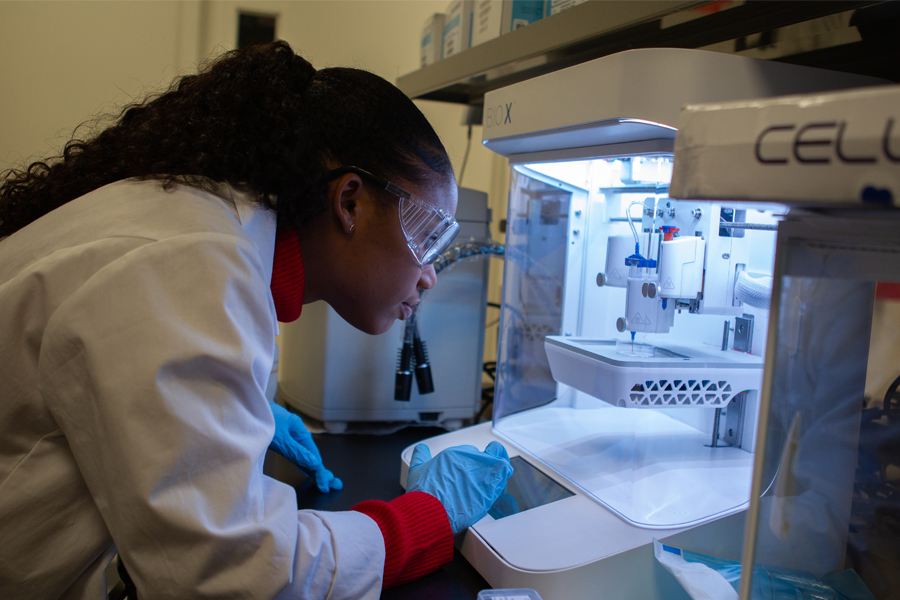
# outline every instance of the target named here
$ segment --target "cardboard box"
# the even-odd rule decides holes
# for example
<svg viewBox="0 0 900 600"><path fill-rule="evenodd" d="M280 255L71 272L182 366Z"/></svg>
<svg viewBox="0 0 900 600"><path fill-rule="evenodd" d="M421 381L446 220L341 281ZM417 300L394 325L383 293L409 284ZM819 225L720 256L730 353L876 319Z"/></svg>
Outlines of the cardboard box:
<svg viewBox="0 0 900 600"><path fill-rule="evenodd" d="M537 21L543 18L545 13L545 0L503 0L502 28L501 33L508 33L515 30Z"/></svg>
<svg viewBox="0 0 900 600"><path fill-rule="evenodd" d="M473 0L454 0L448 8L443 31L443 58L447 58L468 49L471 45L472 33L472 20L474 5Z"/></svg>
<svg viewBox="0 0 900 600"><path fill-rule="evenodd" d="M445 20L445 15L441 13L436 13L427 19L423 27L420 45L420 67L424 67L435 63L442 58L443 44L443 35Z"/></svg>
<svg viewBox="0 0 900 600"><path fill-rule="evenodd" d="M474 4L474 8L472 20L472 37L471 46L473 47L489 40L500 36L501 32L503 4L501 0L477 0Z"/></svg>

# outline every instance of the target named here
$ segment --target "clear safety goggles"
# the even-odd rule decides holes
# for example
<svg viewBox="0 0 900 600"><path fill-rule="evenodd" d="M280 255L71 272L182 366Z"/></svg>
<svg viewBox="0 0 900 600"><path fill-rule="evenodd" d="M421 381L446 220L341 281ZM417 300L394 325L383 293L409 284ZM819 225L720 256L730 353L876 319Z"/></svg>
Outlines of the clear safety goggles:
<svg viewBox="0 0 900 600"><path fill-rule="evenodd" d="M347 173L354 173L370 180L390 193L399 197L399 217L402 230L406 238L408 246L422 268L434 262L450 245L460 229L459 224L453 216L444 211L429 204L413 198L409 192L375 175L357 167L348 166L332 170L328 175L332 179Z"/></svg>

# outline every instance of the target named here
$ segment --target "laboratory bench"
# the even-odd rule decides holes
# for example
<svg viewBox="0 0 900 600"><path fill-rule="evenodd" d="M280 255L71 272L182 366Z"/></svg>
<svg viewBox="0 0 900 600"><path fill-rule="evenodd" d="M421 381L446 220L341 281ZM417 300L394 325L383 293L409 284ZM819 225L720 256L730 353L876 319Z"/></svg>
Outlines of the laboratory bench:
<svg viewBox="0 0 900 600"><path fill-rule="evenodd" d="M323 494L289 461L270 451L267 455L264 467L264 473L295 488L299 508L332 511L344 511L365 500L377 500L390 501L405 492L400 483L400 456L403 449L416 442L446 432L437 427L408 427L386 435L364 434L314 434L314 439L322 455L325 465L343 480L343 490ZM424 578L384 591L380 597L385 600L399 600L427 598L437 600L475 600L479 591L491 587L456 549L452 562Z"/></svg>

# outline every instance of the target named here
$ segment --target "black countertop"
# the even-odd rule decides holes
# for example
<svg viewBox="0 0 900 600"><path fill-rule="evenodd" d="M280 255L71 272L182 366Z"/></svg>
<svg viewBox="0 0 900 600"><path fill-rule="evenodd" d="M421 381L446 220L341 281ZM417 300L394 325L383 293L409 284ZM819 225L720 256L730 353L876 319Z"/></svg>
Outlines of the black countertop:
<svg viewBox="0 0 900 600"><path fill-rule="evenodd" d="M298 508L335 511L348 510L358 503L367 500L390 501L405 492L400 483L400 454L403 449L420 440L444 433L444 429L428 427L408 427L388 435L354 434L317 434L313 437L323 457L324 464L344 482L344 489L322 495L309 480L287 460L271 451L267 455L264 467L265 474L296 488ZM452 563L421 579L384 591L380 597L385 600L401 600L424 598L435 600L474 600L480 590L491 587L456 549Z"/></svg>

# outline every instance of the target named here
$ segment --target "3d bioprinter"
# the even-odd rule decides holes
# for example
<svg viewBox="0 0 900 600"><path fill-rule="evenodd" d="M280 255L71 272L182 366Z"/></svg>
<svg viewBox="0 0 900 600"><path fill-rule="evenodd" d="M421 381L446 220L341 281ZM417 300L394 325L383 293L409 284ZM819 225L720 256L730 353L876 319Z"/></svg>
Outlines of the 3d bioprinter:
<svg viewBox="0 0 900 600"><path fill-rule="evenodd" d="M533 587L545 598L688 598L682 587L654 556L654 541L734 562L801 569L819 578L841 567L846 554L850 504L856 505L854 478L875 281L900 280L897 213L805 210L801 207L872 204L888 209L900 192L900 133L856 126L839 113L802 115L823 93L884 83L875 79L694 50L644 49L615 54L491 92L485 98L484 145L509 158L511 170L502 312L493 421L426 440L433 454L448 446L503 441L516 469L501 500L459 542L463 554L495 588ZM788 94L813 94L811 101L786 101L784 115L776 109ZM841 159L848 172L832 170ZM800 188L811 177L818 187ZM864 526L879 527L871 514ZM412 448L401 456L406 469Z"/></svg>

